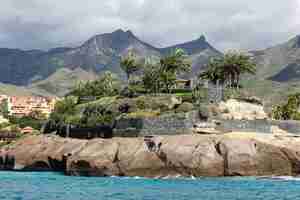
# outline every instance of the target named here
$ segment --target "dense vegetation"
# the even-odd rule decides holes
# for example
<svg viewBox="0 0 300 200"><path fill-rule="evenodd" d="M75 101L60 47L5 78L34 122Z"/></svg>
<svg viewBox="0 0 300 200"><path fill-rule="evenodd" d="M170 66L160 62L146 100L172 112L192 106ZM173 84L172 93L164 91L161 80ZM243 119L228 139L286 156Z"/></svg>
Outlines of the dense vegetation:
<svg viewBox="0 0 300 200"><path fill-rule="evenodd" d="M149 59L139 59L131 53L121 59L121 68L127 75L127 83L122 82L118 77L110 72L106 72L97 80L84 83L80 83L62 100L57 103L54 111L49 119L57 124L70 124L82 127L91 127L99 125L111 125L115 118L123 114L127 114L131 116L143 115L154 116L158 114L162 111L167 111L160 106L155 106L156 103L154 99L150 102L143 98L138 97L142 95L151 95L159 93L176 93L175 86L177 77L183 73L191 70L191 64L184 51L180 49L176 49L168 55L159 60ZM186 93L191 97L191 92L179 91L178 95L184 97ZM187 105L180 110L186 110Z"/></svg>
<svg viewBox="0 0 300 200"><path fill-rule="evenodd" d="M282 105L277 105L273 107L272 114L273 118L279 120L300 120L300 114L299 110L300 106L300 93L295 93L297 94L289 95L289 96L286 103Z"/></svg>
<svg viewBox="0 0 300 200"><path fill-rule="evenodd" d="M80 82L75 88L75 89L70 92L68 96L85 97L94 97L99 98L107 96L114 96L120 93L120 81L117 76L113 74L110 72L104 72L104 74L97 80L93 81L89 81L85 83Z"/></svg>
<svg viewBox="0 0 300 200"><path fill-rule="evenodd" d="M195 103L194 99L195 95L198 99L207 97L207 91L197 84L193 91L184 89L176 89L176 81L180 75L190 71L191 65L184 52L179 48L160 59L140 59L136 57L131 53L122 58L121 67L127 75L127 83L123 82L115 75L110 72L106 72L97 80L78 84L76 88L70 93L63 100L58 102L51 116L51 120L58 124L70 124L82 127L92 127L100 125L112 125L117 117L154 117L168 113L176 113L187 112L204 106ZM241 85L240 78L246 74L255 74L257 68L249 56L234 52L229 52L223 57L219 57L211 60L208 65L206 71L200 73L198 77L198 81L208 80L214 83L222 83L230 90L226 90L225 98L235 96L238 98L243 98L243 93L240 89ZM288 97L287 104L274 107L273 114L273 118L286 120L291 119L300 119L298 111L300 104L300 94L296 94ZM180 97L181 101L177 106L171 105L173 100L161 97L156 94L163 94Z"/></svg>
<svg viewBox="0 0 300 200"><path fill-rule="evenodd" d="M42 127L45 122L45 120L39 119L36 118L31 116L17 117L9 116L10 127L12 125L18 125L19 128L31 127L36 130L41 130Z"/></svg>
<svg viewBox="0 0 300 200"><path fill-rule="evenodd" d="M218 81L227 85L231 88L234 87L240 87L240 80L242 75L245 74L255 74L256 70L256 66L249 56L236 52L228 52L230 53L226 53L223 57L211 59L207 66L207 70L199 74L199 78L201 79L205 79L213 82L213 83L217 83L217 80Z"/></svg>

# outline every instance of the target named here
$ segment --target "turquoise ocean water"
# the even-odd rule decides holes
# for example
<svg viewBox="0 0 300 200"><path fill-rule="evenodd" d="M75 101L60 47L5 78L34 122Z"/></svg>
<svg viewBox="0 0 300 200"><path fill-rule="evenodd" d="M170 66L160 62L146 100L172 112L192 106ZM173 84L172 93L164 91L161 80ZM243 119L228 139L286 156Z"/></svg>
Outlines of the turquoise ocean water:
<svg viewBox="0 0 300 200"><path fill-rule="evenodd" d="M211 178L189 179L163 179L125 178L119 178L115 177L107 178L75 177L69 177L54 173L27 173L5 172L0 172L0 200L258 200L300 200L300 180L291 178L283 180L270 180L251 178Z"/></svg>

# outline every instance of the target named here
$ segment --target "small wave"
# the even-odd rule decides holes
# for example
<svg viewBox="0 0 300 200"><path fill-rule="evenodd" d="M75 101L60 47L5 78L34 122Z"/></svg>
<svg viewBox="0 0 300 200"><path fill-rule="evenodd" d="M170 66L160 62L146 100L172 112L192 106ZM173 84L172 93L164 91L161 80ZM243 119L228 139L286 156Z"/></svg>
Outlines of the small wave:
<svg viewBox="0 0 300 200"><path fill-rule="evenodd" d="M284 176L267 176L263 177L258 177L257 179L273 180L284 181L300 181L300 177Z"/></svg>

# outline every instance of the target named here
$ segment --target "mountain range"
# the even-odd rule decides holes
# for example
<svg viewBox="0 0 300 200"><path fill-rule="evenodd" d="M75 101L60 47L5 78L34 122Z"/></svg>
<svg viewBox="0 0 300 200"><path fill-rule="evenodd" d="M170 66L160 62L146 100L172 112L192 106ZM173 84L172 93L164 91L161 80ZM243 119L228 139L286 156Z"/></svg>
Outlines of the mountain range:
<svg viewBox="0 0 300 200"><path fill-rule="evenodd" d="M54 48L48 51L36 50L27 50L0 48L0 76L1 88L0 92L7 93L29 94L54 95L62 96L70 90L78 80L93 80L104 71L108 70L118 74L122 77L125 77L119 66L121 57L132 51L140 57L160 57L169 53L176 48L181 48L186 51L193 63L192 72L186 76L195 76L205 65L211 57L221 56L222 52L219 51L210 44L203 35L194 40L164 48L158 48L141 40L130 31L125 31L120 29L111 33L107 33L94 36L85 42L80 46L71 48L67 47ZM257 75L247 79L247 85L255 83L274 85L287 85L300 83L300 35L286 42L263 50L250 51L249 53L258 65Z"/></svg>
<svg viewBox="0 0 300 200"><path fill-rule="evenodd" d="M204 36L192 41L164 48L157 48L141 40L130 31L124 31L120 29L111 33L107 33L95 36L91 38L78 47L74 48L63 47L51 49L49 51L33 50L25 51L17 49L0 48L0 82L13 85L25 87L36 93L62 95L67 92L76 81L82 80L93 79L102 72L109 70L122 76L123 74L119 66L121 57L132 51L139 57L146 57L151 56L156 57L160 57L168 53L173 49L180 47L186 51L193 61L193 73L199 71L199 67L206 63L210 57L222 54L209 44L206 40Z"/></svg>

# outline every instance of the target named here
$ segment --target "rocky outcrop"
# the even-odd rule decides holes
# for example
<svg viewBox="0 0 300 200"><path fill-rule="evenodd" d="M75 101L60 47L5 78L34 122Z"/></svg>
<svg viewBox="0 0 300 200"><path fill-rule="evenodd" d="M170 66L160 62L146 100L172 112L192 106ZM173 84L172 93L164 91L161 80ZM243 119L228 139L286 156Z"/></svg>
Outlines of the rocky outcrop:
<svg viewBox="0 0 300 200"><path fill-rule="evenodd" d="M257 104L244 101L239 101L235 99L229 99L229 100L225 102L221 102L219 105L219 109L222 114L221 113L221 118L227 120L249 120L264 119L268 119L268 115L266 114L262 105L261 104Z"/></svg>
<svg viewBox="0 0 300 200"><path fill-rule="evenodd" d="M300 139L282 135L283 136L264 135L241 133L232 133L221 135L192 135L162 136L153 138L153 144L149 145L144 138L122 138L85 140L67 139L54 136L28 136L9 146L3 147L0 151L0 169L5 170L44 171L59 171L64 172L68 175L97 176L133 176L156 177L175 176L179 175L186 176L251 176L280 175L298 175L300 171Z"/></svg>
<svg viewBox="0 0 300 200"><path fill-rule="evenodd" d="M220 151L225 159L225 176L252 176L281 175L291 175L292 170L292 166L288 158L281 149L268 144L262 143L258 141L250 139L224 139L219 145Z"/></svg>

